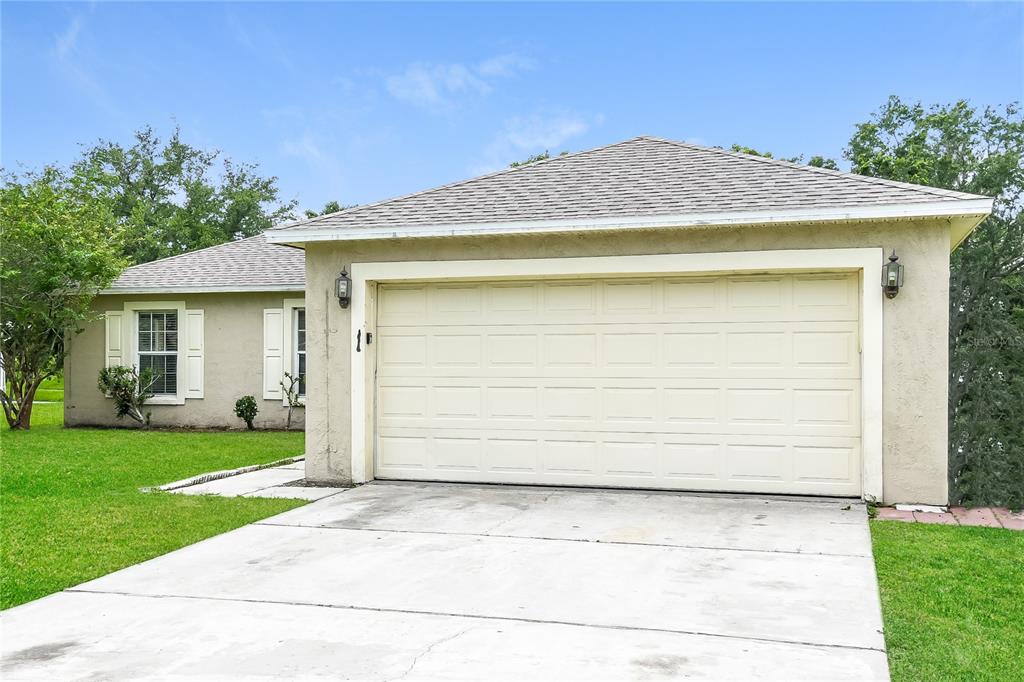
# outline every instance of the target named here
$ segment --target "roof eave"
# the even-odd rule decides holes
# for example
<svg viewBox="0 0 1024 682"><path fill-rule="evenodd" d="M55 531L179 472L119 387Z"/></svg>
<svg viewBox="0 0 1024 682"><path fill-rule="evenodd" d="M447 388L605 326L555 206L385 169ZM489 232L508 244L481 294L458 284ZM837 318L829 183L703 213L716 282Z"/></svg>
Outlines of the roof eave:
<svg viewBox="0 0 1024 682"><path fill-rule="evenodd" d="M301 292L305 290L305 285L304 284L275 284L239 285L211 285L207 286L195 285L167 286L131 286L119 287L113 286L98 292L102 295L134 295L175 293L182 294L228 293L277 292Z"/></svg>
<svg viewBox="0 0 1024 682"><path fill-rule="evenodd" d="M712 227L805 223L825 223L943 218L968 219L969 229L961 235L951 235L952 248L991 212L993 200L989 198L977 198L896 204L728 212L696 213L678 215L644 216L483 223L397 226L392 228L358 228L344 227L296 228L271 230L265 233L268 243L297 245L309 242L383 240L388 239L558 233L582 231L610 231L642 229Z"/></svg>

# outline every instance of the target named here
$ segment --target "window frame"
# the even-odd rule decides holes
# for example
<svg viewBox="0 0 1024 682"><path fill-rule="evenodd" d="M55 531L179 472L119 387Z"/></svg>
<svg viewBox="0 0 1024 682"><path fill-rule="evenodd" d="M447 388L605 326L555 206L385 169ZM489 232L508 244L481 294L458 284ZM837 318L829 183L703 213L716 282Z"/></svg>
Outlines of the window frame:
<svg viewBox="0 0 1024 682"><path fill-rule="evenodd" d="M135 335L136 341L139 345L136 352L137 367L139 372L143 371L143 357L147 356L151 357L174 358L175 362L174 374L175 378L174 391L157 393L154 389L154 397L161 397L176 396L178 392L178 386L181 379L181 367L177 365L178 354L178 348L182 341L181 326L182 321L179 317L176 310L139 310L135 312L136 326ZM153 348L143 350L140 336L143 332L141 322L142 316L149 316L151 326L157 316L161 316L164 323L164 330L158 331L151 328L148 332L152 341L160 337L156 334L163 335L164 350L157 350ZM167 328L166 321L169 316L175 316L175 329L171 332ZM172 351L166 348L168 337L170 333L174 336L175 347Z"/></svg>
<svg viewBox="0 0 1024 682"><path fill-rule="evenodd" d="M283 343L282 348L282 365L287 368L288 372L294 374L297 370L298 363L297 336L297 311L301 309L307 312L306 322L307 326L307 345L308 343L308 314L304 298L300 299L284 299L282 307L283 316L282 325ZM303 392L299 397L300 404L304 406L306 402L306 396ZM287 395L282 392L281 400L283 405L287 406ZM307 355L307 377L308 375L308 353ZM308 391L308 379L306 387Z"/></svg>
<svg viewBox="0 0 1024 682"><path fill-rule="evenodd" d="M150 312L174 312L177 316L177 371L175 393L157 395L147 401L148 405L179 405L185 403L187 378L185 372L187 365L186 310L184 301L133 301L124 303L124 311L128 318L128 324L124 325L124 332L127 337L123 346L128 349L128 365L140 369L139 334L139 313Z"/></svg>
<svg viewBox="0 0 1024 682"><path fill-rule="evenodd" d="M299 347L299 317L300 313L305 317L305 307L292 307L292 374L296 376L300 375L300 355L305 360L306 356L305 339L301 350ZM300 389L299 398L304 399L306 394L305 391L305 378L300 381ZM304 334L306 333L305 324L304 319L302 330ZM308 360L306 360L306 367L308 368Z"/></svg>

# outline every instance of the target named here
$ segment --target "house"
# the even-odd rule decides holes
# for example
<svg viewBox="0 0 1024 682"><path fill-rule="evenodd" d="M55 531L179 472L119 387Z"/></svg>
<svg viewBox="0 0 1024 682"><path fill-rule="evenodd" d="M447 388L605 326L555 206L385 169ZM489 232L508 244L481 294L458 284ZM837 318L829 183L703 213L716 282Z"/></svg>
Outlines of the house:
<svg viewBox="0 0 1024 682"><path fill-rule="evenodd" d="M98 372L105 366L122 365L155 370L154 397L147 403L155 426L210 428L237 428L245 426L234 413L235 400L244 395L254 395L260 409L254 424L262 428L283 428L287 420L287 398L280 384L285 372L302 377L295 390L305 396L305 350L304 255L302 249L270 243L261 235L127 268L92 304L101 317L69 340L70 351L65 364L65 425L133 425L116 417L112 401L97 389ZM293 410L293 426L302 426L304 407Z"/></svg>
<svg viewBox="0 0 1024 682"><path fill-rule="evenodd" d="M947 503L947 322L949 253L992 210L989 198L866 177L661 139L642 137L311 219L268 232L268 242L305 248L309 358L306 475L310 481L343 484L376 478L853 496L889 502ZM882 290L882 275L891 253L898 257L891 274L906 280L893 299Z"/></svg>

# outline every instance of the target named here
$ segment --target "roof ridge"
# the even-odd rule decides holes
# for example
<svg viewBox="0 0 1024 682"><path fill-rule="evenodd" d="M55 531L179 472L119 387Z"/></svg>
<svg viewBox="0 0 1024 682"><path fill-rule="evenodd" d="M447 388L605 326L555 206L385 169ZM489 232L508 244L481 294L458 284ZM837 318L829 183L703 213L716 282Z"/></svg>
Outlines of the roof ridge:
<svg viewBox="0 0 1024 682"><path fill-rule="evenodd" d="M129 266L122 271L122 275L129 270L158 263L162 263L184 257L193 255L213 249L244 242L261 237L265 237L264 231L262 233L241 239L227 241L199 249L169 256Z"/></svg>
<svg viewBox="0 0 1024 682"><path fill-rule="evenodd" d="M804 171L866 182L870 184L914 190L949 198L954 197L962 198L967 196L981 198L986 198L980 195L944 188L868 176L852 172L823 168L780 159L696 144L652 136L642 136L638 138L677 146L689 149L715 153L751 161L755 161Z"/></svg>
<svg viewBox="0 0 1024 682"><path fill-rule="evenodd" d="M562 154L542 160L513 167L506 168L470 178L445 184L352 207L306 219L302 219L270 228L274 230L287 230L300 225L312 225L316 223L343 213L347 215L384 204L402 200L464 185L494 177L526 170L540 165L547 164L605 150L616 146L622 145L642 139L655 139L641 136L631 138L576 152Z"/></svg>

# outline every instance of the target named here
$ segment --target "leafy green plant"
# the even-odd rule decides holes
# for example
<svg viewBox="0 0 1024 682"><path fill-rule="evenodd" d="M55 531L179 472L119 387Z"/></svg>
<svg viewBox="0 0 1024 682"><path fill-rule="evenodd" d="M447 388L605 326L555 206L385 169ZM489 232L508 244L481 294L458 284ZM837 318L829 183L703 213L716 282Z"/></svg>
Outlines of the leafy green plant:
<svg viewBox="0 0 1024 682"><path fill-rule="evenodd" d="M953 504L1024 506L1024 430L1020 429L1019 408L1024 402L1024 210L1024 117L1018 104L977 109L965 101L930 107L892 97L868 122L859 124L845 152L855 173L995 197L993 211L952 254L950 268L948 399L950 500Z"/></svg>
<svg viewBox="0 0 1024 682"><path fill-rule="evenodd" d="M297 200L281 200L276 177L262 175L256 164L232 161L219 151L203 149L182 139L180 129L175 127L164 141L150 125L135 131L134 139L127 143L102 140L85 149L81 159L72 166L76 170L98 170L101 185L113 198L112 212L124 232L124 255L134 263L142 263L259 234L273 225L293 218Z"/></svg>
<svg viewBox="0 0 1024 682"><path fill-rule="evenodd" d="M59 373L67 353L66 341L99 315L90 307L94 296L110 284L126 263L121 256L122 232L112 211L112 197L102 187L93 168L83 168L73 174L50 166L40 171L21 174L0 173L0 363L7 380L0 388L0 404L11 429L29 429L37 390L45 380Z"/></svg>
<svg viewBox="0 0 1024 682"><path fill-rule="evenodd" d="M235 412L236 416L244 421L248 430L254 430L253 422L258 412L258 405L253 395L247 395L238 399L235 404Z"/></svg>
<svg viewBox="0 0 1024 682"><path fill-rule="evenodd" d="M152 388L157 378L151 369L144 369L140 374L135 367L113 366L99 370L98 389L114 400L117 415L119 419L127 416L141 424L149 426L152 412L141 412L146 401L154 396Z"/></svg>

